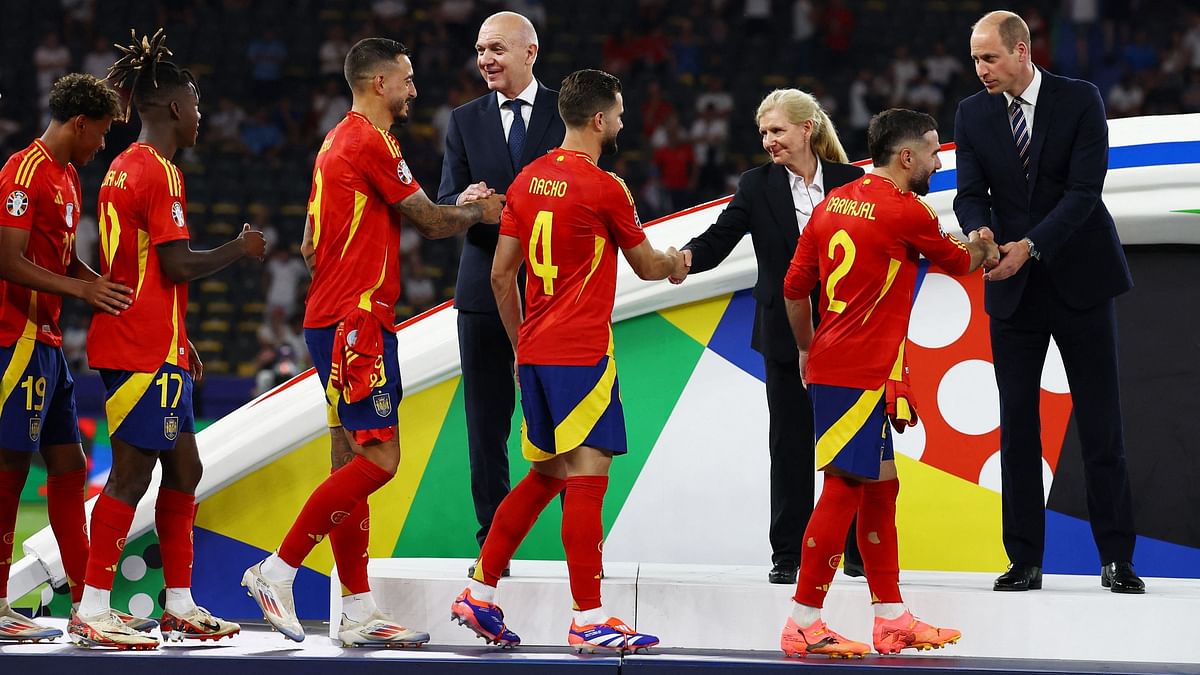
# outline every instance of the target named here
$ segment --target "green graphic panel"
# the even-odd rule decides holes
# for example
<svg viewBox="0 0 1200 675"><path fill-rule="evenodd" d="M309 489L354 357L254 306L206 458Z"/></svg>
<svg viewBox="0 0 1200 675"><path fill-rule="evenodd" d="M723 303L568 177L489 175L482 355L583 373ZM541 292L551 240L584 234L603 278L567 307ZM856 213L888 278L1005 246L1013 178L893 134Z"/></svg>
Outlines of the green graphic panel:
<svg viewBox="0 0 1200 675"><path fill-rule="evenodd" d="M630 452L614 460L604 510L605 529L610 527L620 511L705 347L656 313L621 322L614 327L617 364ZM479 553L474 537L477 528L471 496L461 384L455 395L393 555L404 557L474 557ZM561 510L555 501L545 510L516 554L521 559L562 560ZM529 472L529 463L522 456L520 446L521 411L518 404L509 438L510 476L514 485Z"/></svg>
<svg viewBox="0 0 1200 675"><path fill-rule="evenodd" d="M160 549L156 534L152 531L126 544L122 553L110 598L112 607L117 610L144 617L158 618L163 613L162 600L164 585ZM54 592L49 606L43 605L37 613L58 617L68 617L71 609L71 596L65 587Z"/></svg>

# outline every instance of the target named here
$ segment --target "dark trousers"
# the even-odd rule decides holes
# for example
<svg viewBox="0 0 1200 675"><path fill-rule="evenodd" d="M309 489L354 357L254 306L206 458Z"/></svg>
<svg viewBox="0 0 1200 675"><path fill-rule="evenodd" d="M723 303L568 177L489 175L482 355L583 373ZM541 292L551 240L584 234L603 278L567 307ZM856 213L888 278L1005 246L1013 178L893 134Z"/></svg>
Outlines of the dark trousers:
<svg viewBox="0 0 1200 675"><path fill-rule="evenodd" d="M1044 552L1045 523L1040 424L1040 378L1051 336L1058 346L1070 388L1083 459L1089 518L1102 563L1132 561L1135 537L1130 486L1126 464L1119 392L1115 303L1112 299L1085 310L1074 309L1063 303L1046 273L1034 262L1020 306L1009 319L990 319L991 341L1000 400L1003 542L1011 563L1041 566Z"/></svg>
<svg viewBox="0 0 1200 675"><path fill-rule="evenodd" d="M510 489L509 467L507 445L515 403L512 346L497 312L469 312L460 310L458 314L458 328L473 503L480 527L476 536L481 547L486 538L496 510Z"/></svg>
<svg viewBox="0 0 1200 675"><path fill-rule="evenodd" d="M771 517L769 533L773 564L788 561L798 563L801 556L801 542L813 509L815 468L814 426L810 399L800 377L798 360L780 361L764 356L769 423L770 475L770 501ZM853 523L847 541L846 555L849 561L861 563L854 537Z"/></svg>

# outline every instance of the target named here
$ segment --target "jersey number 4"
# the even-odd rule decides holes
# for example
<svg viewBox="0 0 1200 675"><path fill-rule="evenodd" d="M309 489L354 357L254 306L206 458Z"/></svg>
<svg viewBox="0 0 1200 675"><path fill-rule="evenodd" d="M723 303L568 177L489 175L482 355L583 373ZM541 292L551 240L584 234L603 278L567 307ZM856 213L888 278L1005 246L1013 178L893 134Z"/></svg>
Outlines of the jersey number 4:
<svg viewBox="0 0 1200 675"><path fill-rule="evenodd" d="M553 221L553 211L538 211L529 243L528 256L528 267L530 272L542 280L544 294L549 296L554 294L554 282L558 274L558 267L552 264L552 252L551 245ZM540 261L538 253L540 241Z"/></svg>

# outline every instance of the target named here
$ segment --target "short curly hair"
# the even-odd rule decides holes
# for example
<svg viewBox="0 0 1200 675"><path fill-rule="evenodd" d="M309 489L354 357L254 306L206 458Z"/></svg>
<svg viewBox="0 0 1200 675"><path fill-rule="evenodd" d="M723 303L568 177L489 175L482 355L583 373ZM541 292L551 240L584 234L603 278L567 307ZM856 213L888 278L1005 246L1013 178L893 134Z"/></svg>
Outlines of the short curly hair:
<svg viewBox="0 0 1200 675"><path fill-rule="evenodd" d="M93 120L98 120L108 116L118 119L122 117L122 107L117 93L103 81L89 74L71 73L60 78L52 86L49 97L49 110L53 119L59 122L64 122L81 114Z"/></svg>

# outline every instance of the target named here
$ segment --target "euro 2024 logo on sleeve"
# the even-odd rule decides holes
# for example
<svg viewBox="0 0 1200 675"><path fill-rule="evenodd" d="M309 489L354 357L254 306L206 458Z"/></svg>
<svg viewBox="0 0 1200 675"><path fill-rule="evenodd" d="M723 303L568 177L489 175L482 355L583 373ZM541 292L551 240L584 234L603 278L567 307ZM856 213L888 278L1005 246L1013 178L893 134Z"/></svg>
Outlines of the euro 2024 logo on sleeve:
<svg viewBox="0 0 1200 675"><path fill-rule="evenodd" d="M398 178L403 184L407 185L411 183L413 179L412 174L405 160L401 158L398 163L397 168L397 174Z"/></svg>
<svg viewBox="0 0 1200 675"><path fill-rule="evenodd" d="M26 193L20 190L15 190L8 195L5 205L7 211L11 216L20 217L26 213L29 203L29 199Z"/></svg>
<svg viewBox="0 0 1200 675"><path fill-rule="evenodd" d="M172 204L172 218L177 227L182 228L186 225L185 220L184 211L181 202L177 201Z"/></svg>

